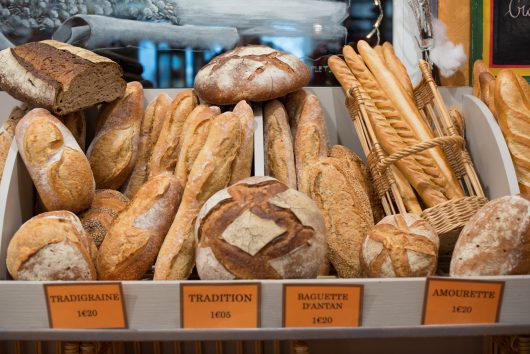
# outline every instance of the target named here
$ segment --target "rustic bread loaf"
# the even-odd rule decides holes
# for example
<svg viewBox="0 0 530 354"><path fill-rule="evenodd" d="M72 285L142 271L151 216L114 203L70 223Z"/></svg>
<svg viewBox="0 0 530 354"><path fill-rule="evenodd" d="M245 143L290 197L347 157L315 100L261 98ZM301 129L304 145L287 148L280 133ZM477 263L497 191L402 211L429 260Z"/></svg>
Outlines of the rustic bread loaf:
<svg viewBox="0 0 530 354"><path fill-rule="evenodd" d="M193 233L193 226L200 209L209 197L229 184L233 171L233 163L239 152L241 144L242 129L240 117L231 112L226 112L214 118L206 142L196 158L187 180L180 207L161 248L155 266L154 280L186 279L193 269L194 263L195 244Z"/></svg>
<svg viewBox="0 0 530 354"><path fill-rule="evenodd" d="M88 160L70 132L62 123L45 109L38 108L32 110L21 119L16 128L16 139L18 150L36 187L38 193L46 209L50 211L57 210L68 210L74 212L78 212L88 208L94 196L95 188L94 178Z"/></svg>
<svg viewBox="0 0 530 354"><path fill-rule="evenodd" d="M495 91L495 104L499 124L509 149L514 165L521 192L526 195L530 195L530 103L525 97L518 81L516 74L509 70L501 70L497 77Z"/></svg>
<svg viewBox="0 0 530 354"><path fill-rule="evenodd" d="M246 101L239 101L233 109L233 113L240 117L242 130L241 145L238 155L235 160L234 163L233 173L231 177L230 184L231 185L241 180L250 176L252 171L252 165L254 149L254 129L255 131L254 114L252 108Z"/></svg>
<svg viewBox="0 0 530 354"><path fill-rule="evenodd" d="M487 66L483 61L484 60L479 59L474 62L473 67L473 95L479 98L481 98L481 88L479 78L480 74L484 72L489 72L489 68Z"/></svg>
<svg viewBox="0 0 530 354"><path fill-rule="evenodd" d="M84 111L80 111L57 117L68 129L72 134L76 140L81 149L81 150L85 151L86 139L86 123Z"/></svg>
<svg viewBox="0 0 530 354"><path fill-rule="evenodd" d="M182 139L182 143L175 172L175 174L179 182L182 186L186 186L187 178L197 157L197 156L204 145L209 133L210 127L214 117L221 114L220 108L216 106L205 107L201 105L195 108L190 114L183 127Z"/></svg>
<svg viewBox="0 0 530 354"><path fill-rule="evenodd" d="M306 195L288 187L271 177L250 177L216 193L203 205L195 224L195 237L198 244L196 255L197 270L201 279L206 280L259 279L304 278L315 278L326 256L326 241L324 220L316 204Z"/></svg>
<svg viewBox="0 0 530 354"><path fill-rule="evenodd" d="M0 87L14 97L34 107L41 107L61 115L81 110L99 103L113 101L124 94L126 84L122 77L122 69L118 64L111 60L84 49L52 40L46 40L39 42L33 42L0 51Z"/></svg>
<svg viewBox="0 0 530 354"><path fill-rule="evenodd" d="M24 105L15 107L11 112L8 118L2 125L0 128L0 181L1 181L5 165L10 148L15 135L16 126L20 120L25 114L27 111L27 107Z"/></svg>
<svg viewBox="0 0 530 354"><path fill-rule="evenodd" d="M121 212L112 224L99 250L96 265L100 279L111 280L139 280L153 264L166 234L176 213L182 193L182 188L175 177L169 174L162 174L149 179L138 191L127 207Z"/></svg>
<svg viewBox="0 0 530 354"><path fill-rule="evenodd" d="M296 131L298 122L300 118L304 105L305 100L310 93L304 89L300 89L284 97L284 102L285 108L287 112L289 121L289 125L291 129L291 133L293 140L296 135Z"/></svg>
<svg viewBox="0 0 530 354"><path fill-rule="evenodd" d="M527 196L517 195L502 197L491 201L484 205L465 225L457 241L454 249L450 267L450 276L476 276L522 274L530 274L530 200Z"/></svg>
<svg viewBox="0 0 530 354"><path fill-rule="evenodd" d="M138 82L130 82L123 97L103 107L98 117L96 134L87 151L87 156L93 171L98 189L118 189L126 180L134 168L138 155L138 143L144 104L144 97L142 85Z"/></svg>
<svg viewBox="0 0 530 354"><path fill-rule="evenodd" d="M355 179L353 175L344 169L343 164L338 159L328 157L310 166L301 186L300 191L310 196L317 204L325 219L328 248L328 258L336 270L339 276L345 278L362 277L359 255L361 245L367 232L373 225L373 218L371 212L369 199L362 186L362 182Z"/></svg>
<svg viewBox="0 0 530 354"><path fill-rule="evenodd" d="M149 178L167 172L174 173L182 144L182 133L184 124L190 114L199 104L197 96L192 90L185 90L178 93L172 102L166 114L160 135L153 148L151 157L149 163ZM205 109L208 105L200 105L199 110Z"/></svg>
<svg viewBox="0 0 530 354"><path fill-rule="evenodd" d="M79 216L85 230L94 242L97 248L99 248L104 239L111 224L121 211L123 211L129 202L128 198L119 192L114 190L107 189L105 190L96 190L95 196L90 208Z"/></svg>
<svg viewBox="0 0 530 354"><path fill-rule="evenodd" d="M6 262L9 273L16 280L38 280L42 281L61 280L96 280L96 270L93 264L88 248L90 248L90 240L76 215L67 211L55 211L41 214L34 217L23 224L15 234L8 245Z"/></svg>
<svg viewBox="0 0 530 354"><path fill-rule="evenodd" d="M242 100L255 101L263 101L275 99L297 90L306 85L310 79L309 68L300 60L292 55L278 51L269 47L260 45L248 45L250 46L239 47L215 57L196 74L194 86L195 90L201 99L210 103L218 105L234 104Z"/></svg>
<svg viewBox="0 0 530 354"><path fill-rule="evenodd" d="M132 173L122 187L122 191L128 198L132 198L138 190L145 182L149 174L149 161L154 146L159 137L162 126L171 102L171 98L167 94L163 93L157 96L146 108L142 121L140 131L138 149L138 157Z"/></svg>
<svg viewBox="0 0 530 354"><path fill-rule="evenodd" d="M290 188L297 189L293 144L286 110L282 103L278 100L274 100L266 103L263 110L264 126L264 143L265 165L265 174L275 178Z"/></svg>
<svg viewBox="0 0 530 354"><path fill-rule="evenodd" d="M421 277L433 275L437 267L439 239L435 229L425 220L415 214L397 214L386 217L369 231L362 245L361 259L364 272L370 277Z"/></svg>

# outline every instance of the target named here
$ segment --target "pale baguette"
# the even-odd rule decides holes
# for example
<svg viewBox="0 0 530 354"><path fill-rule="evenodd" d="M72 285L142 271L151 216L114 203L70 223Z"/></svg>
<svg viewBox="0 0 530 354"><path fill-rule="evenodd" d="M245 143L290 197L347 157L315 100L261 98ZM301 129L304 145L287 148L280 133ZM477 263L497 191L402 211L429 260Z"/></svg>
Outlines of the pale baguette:
<svg viewBox="0 0 530 354"><path fill-rule="evenodd" d="M405 67L399 59L395 53L394 49L391 43L386 42L382 45L384 57L384 61L386 65L389 69L395 76L408 95L412 98L414 97L413 86L407 71Z"/></svg>

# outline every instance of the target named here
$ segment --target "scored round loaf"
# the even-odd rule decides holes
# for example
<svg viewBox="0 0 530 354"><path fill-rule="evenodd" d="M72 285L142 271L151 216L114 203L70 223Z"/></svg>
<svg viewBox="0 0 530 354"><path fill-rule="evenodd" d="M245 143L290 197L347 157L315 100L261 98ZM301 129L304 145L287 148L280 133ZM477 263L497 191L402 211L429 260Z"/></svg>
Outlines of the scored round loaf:
<svg viewBox="0 0 530 354"><path fill-rule="evenodd" d="M361 253L361 263L366 274L371 277L419 277L432 275L436 271L438 258L439 238L434 228L425 220L416 214L409 213L405 214L390 215L384 218L374 227L368 233L363 243Z"/></svg>
<svg viewBox="0 0 530 354"><path fill-rule="evenodd" d="M497 275L530 274L530 200L528 196L517 195L502 197L489 202L482 207L465 225L457 241L454 249L450 267L450 276L478 276Z"/></svg>
<svg viewBox="0 0 530 354"><path fill-rule="evenodd" d="M200 278L208 280L307 278L316 278L320 265L324 262L326 253L325 231L324 220L316 204L304 194L288 187L271 177L250 177L216 193L205 204L198 215L195 225L195 236L198 243L196 254L196 265Z"/></svg>
<svg viewBox="0 0 530 354"><path fill-rule="evenodd" d="M57 280L96 280L96 271L89 250L92 246L90 239L86 234L79 220L75 214L67 211L56 211L40 214L32 218L22 225L12 238L8 246L6 263L9 272L15 280L38 280L42 281Z"/></svg>
<svg viewBox="0 0 530 354"><path fill-rule="evenodd" d="M253 101L265 101L284 96L289 93L297 90L306 85L310 79L309 68L300 60L294 56L263 45L248 45L250 46L239 47L215 57L196 74L194 88L200 98L210 103L220 105L234 104L242 100Z"/></svg>
<svg viewBox="0 0 530 354"><path fill-rule="evenodd" d="M82 214L80 216L81 221L84 228L92 239L97 247L99 248L104 239L111 224L121 211L125 209L129 202L129 199L121 193L117 191L108 189L96 190L95 196L90 208Z"/></svg>

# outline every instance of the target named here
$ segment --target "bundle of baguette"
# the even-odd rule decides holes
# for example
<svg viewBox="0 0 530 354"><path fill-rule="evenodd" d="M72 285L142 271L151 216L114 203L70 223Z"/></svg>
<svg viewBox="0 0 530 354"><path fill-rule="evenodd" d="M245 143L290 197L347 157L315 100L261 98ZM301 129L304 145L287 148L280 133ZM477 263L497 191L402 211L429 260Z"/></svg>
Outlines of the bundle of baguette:
<svg viewBox="0 0 530 354"><path fill-rule="evenodd" d="M360 41L357 47L359 54L350 46L344 46L343 51L344 60L337 56L331 56L328 61L329 66L343 88L347 91L354 87L358 88L364 102L369 121L370 131L366 134L373 134L386 154L391 155L404 149L435 138L432 128L419 111L415 104L413 88L405 68L396 56L390 43L385 43L380 47L372 48L364 41ZM390 166L397 188L407 212L420 214L425 207L430 208L453 199L465 196L463 190L442 148L434 147L416 154L405 157Z"/></svg>
<svg viewBox="0 0 530 354"><path fill-rule="evenodd" d="M482 100L488 107L497 121L506 140L514 165L521 193L530 195L530 84L521 76L508 69L500 70L496 77L491 73L485 63L481 60L477 60L474 64L473 77L473 94Z"/></svg>

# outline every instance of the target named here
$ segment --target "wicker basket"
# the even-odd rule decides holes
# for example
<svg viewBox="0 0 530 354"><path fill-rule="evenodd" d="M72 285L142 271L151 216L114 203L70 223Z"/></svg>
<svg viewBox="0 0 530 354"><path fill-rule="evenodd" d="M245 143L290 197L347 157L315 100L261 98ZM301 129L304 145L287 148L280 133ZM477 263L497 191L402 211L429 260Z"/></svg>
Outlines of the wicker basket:
<svg viewBox="0 0 530 354"><path fill-rule="evenodd" d="M457 134L447 109L434 82L429 66L424 60L419 64L423 78L414 91L417 106L423 117L434 132L435 138L403 149L389 156L384 151L374 134L362 96L358 87L352 87L346 94L346 104L367 159L378 195L381 199L384 210L387 215L406 212L405 206L395 181L395 177L390 167L397 161L403 158L437 146L443 150L465 192L465 197L453 199L430 208L424 209L421 216L430 222L435 228L440 236L445 236L445 240L440 239L443 246L442 252L452 251L458 232L476 211L487 202L468 153L465 149L464 138Z"/></svg>
<svg viewBox="0 0 530 354"><path fill-rule="evenodd" d="M487 337L486 346L486 354L530 354L530 335L521 335L519 336L497 336Z"/></svg>

